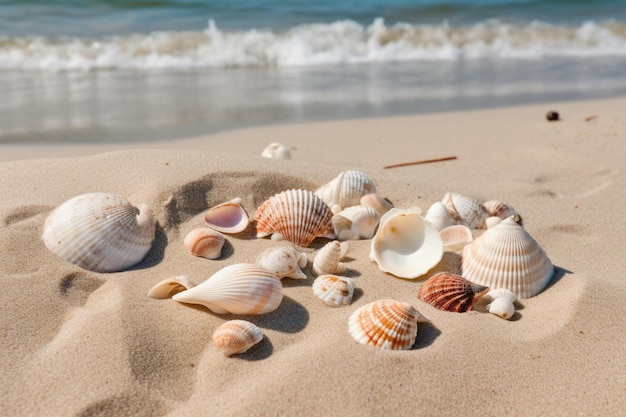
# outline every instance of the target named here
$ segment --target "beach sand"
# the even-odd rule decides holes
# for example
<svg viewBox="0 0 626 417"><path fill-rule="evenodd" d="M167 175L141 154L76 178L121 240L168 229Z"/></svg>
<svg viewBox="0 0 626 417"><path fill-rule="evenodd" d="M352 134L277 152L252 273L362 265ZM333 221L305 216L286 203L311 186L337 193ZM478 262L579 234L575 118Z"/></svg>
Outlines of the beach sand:
<svg viewBox="0 0 626 417"><path fill-rule="evenodd" d="M318 415L332 416L499 415L535 416L622 415L626 412L626 335L623 316L626 291L620 206L625 200L626 98L450 113L261 127L177 141L109 146L7 146L0 149L0 242L1 316L0 415L23 416L275 416ZM459 255L446 252L441 263L421 279L403 280L381 272L369 259L370 240L350 241L347 265L358 289L351 306L329 308L312 293L311 260L326 240L320 238L304 251L309 259L306 280L283 279L284 298L278 310L264 315L242 317L260 326L266 338L246 353L227 358L218 353L210 340L215 327L236 316L215 314L206 309L145 296L151 287L163 279L183 274L198 284L226 265L254 261L259 253L276 242L256 238L252 223L245 233L228 236L223 255L218 261L192 257L181 244L187 231L202 225L202 212L215 205L240 196L250 216L267 197L290 188L315 189L349 168L364 171L375 180L379 193L401 208L419 207L424 211L451 190L483 200L498 199L512 205L523 218L526 230L541 244L557 269L553 280L538 296L522 300L512 321L503 320L480 309L462 314L439 311L415 297L423 280L438 271L459 272ZM111 274L86 271L60 259L46 249L40 238L45 219L52 209L72 197L87 192L111 192L127 196L131 202L148 204L159 224L154 244L144 261L129 270ZM356 343L347 332L348 318L356 308L383 297L410 302L432 322L420 325L415 346L410 351L386 351ZM291 147L292 161L261 159L261 149L274 140ZM384 170L384 165L456 155L456 160ZM557 109L563 120L547 123L545 112Z"/></svg>

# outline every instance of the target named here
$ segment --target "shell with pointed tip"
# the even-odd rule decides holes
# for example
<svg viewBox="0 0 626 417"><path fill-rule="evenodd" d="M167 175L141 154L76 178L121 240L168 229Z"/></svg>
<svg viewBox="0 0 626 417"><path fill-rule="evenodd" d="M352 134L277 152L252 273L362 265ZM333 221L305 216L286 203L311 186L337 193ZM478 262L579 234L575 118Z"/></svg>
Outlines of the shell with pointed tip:
<svg viewBox="0 0 626 417"><path fill-rule="evenodd" d="M441 272L426 280L419 290L418 295L419 299L441 310L456 312L463 312L470 311L477 300L483 295L489 291L488 287L482 286L471 282L458 275L446 272Z"/></svg>
<svg viewBox="0 0 626 417"><path fill-rule="evenodd" d="M217 231L207 227L192 229L185 237L183 243L192 255L209 259L215 259L220 258L225 239L224 235Z"/></svg>
<svg viewBox="0 0 626 417"><path fill-rule="evenodd" d="M392 203L387 199L382 197L375 193L371 193L362 196L360 200L360 205L374 208L381 218L389 210L394 207Z"/></svg>
<svg viewBox="0 0 626 417"><path fill-rule="evenodd" d="M440 231L449 226L455 225L455 221L448 211L446 207L442 202L439 201L432 204L424 217L427 220L438 230Z"/></svg>
<svg viewBox="0 0 626 417"><path fill-rule="evenodd" d="M461 225L453 225L445 228L440 231L440 236L443 242L445 251L450 251L459 252L468 244L473 240L472 232L467 226Z"/></svg>
<svg viewBox="0 0 626 417"><path fill-rule="evenodd" d="M496 298L487 306L487 310L491 313L505 319L509 320L514 316L515 310L514 303L508 299L504 298Z"/></svg>
<svg viewBox="0 0 626 417"><path fill-rule="evenodd" d="M204 214L204 220L207 225L213 229L223 233L233 234L242 232L247 228L249 221L248 215L242 204L242 198L236 198L227 202L226 202L213 207Z"/></svg>
<svg viewBox="0 0 626 417"><path fill-rule="evenodd" d="M375 346L382 349L401 350L408 350L414 345L417 334L417 322L427 322L428 320L409 303L386 299L372 302L359 308L353 312L349 319L349 333L358 343Z"/></svg>
<svg viewBox="0 0 626 417"><path fill-rule="evenodd" d="M234 354L245 352L263 339L263 334L260 328L251 322L244 320L231 320L224 323L217 328L213 334L212 340L216 348L225 356L230 356Z"/></svg>
<svg viewBox="0 0 626 417"><path fill-rule="evenodd" d="M314 293L329 306L337 307L350 304L353 296L355 286L354 281L350 278L330 274L325 275L321 275L314 280L312 287Z"/></svg>
<svg viewBox="0 0 626 417"><path fill-rule="evenodd" d="M456 223L465 225L473 229L479 229L484 228L484 221L489 215L485 207L472 197L456 193L448 192L443 197L442 202L447 208L449 213L456 222Z"/></svg>
<svg viewBox="0 0 626 417"><path fill-rule="evenodd" d="M98 272L115 272L124 270L140 262L151 248L155 233L155 223L149 209L143 203L135 207L123 196L106 193L91 193L77 196L65 202L52 211L45 221L42 239L47 248L61 258L85 269Z"/></svg>
<svg viewBox="0 0 626 417"><path fill-rule="evenodd" d="M271 247L262 252L256 259L256 263L273 273L277 278L281 279L285 277L295 279L305 279L307 278L300 268L301 260L303 256L306 263L306 255L299 252L290 246L280 245Z"/></svg>
<svg viewBox="0 0 626 417"><path fill-rule="evenodd" d="M372 238L380 220L380 216L374 208L360 205L347 207L332 217L332 222L335 233L339 240L356 240L360 238L367 239Z"/></svg>
<svg viewBox="0 0 626 417"><path fill-rule="evenodd" d="M504 203L497 200L490 200L483 203L483 205L490 215L491 216L498 217L502 219L505 219L511 216L514 216L514 221L520 223L521 218L515 210L514 208Z"/></svg>
<svg viewBox="0 0 626 417"><path fill-rule="evenodd" d="M486 231L463 249L461 264L462 276L475 283L495 288L507 288L520 298L528 298L537 294L548 284L554 273L554 267L544 251L531 235L511 217Z"/></svg>
<svg viewBox="0 0 626 417"><path fill-rule="evenodd" d="M265 148L262 152L262 157L267 158L290 160L291 156L290 150L285 146L277 142L273 142Z"/></svg>
<svg viewBox="0 0 626 417"><path fill-rule="evenodd" d="M201 284L175 295L171 298L178 302L203 305L217 314L232 314L253 315L264 314L276 310L280 304L283 298L281 282L273 273L255 264L241 263L222 268Z"/></svg>
<svg viewBox="0 0 626 417"><path fill-rule="evenodd" d="M257 223L257 237L264 237L272 234L277 235L282 239L287 240L302 247L308 247L316 237L335 238L331 220L332 214L327 204L309 190L293 189L272 196L259 207L255 215L255 219Z"/></svg>
<svg viewBox="0 0 626 417"><path fill-rule="evenodd" d="M443 243L437 230L420 216L418 211L414 209L405 210L393 208L382 217L377 231L371 242L370 258L377 263L381 270L403 278L416 278L426 273L441 261L443 254Z"/></svg>
<svg viewBox="0 0 626 417"><path fill-rule="evenodd" d="M186 290L193 287L194 285L187 276L182 275L175 277L166 279L158 283L150 289L147 295L149 297L157 299L164 299L173 297L173 295Z"/></svg>
<svg viewBox="0 0 626 417"><path fill-rule="evenodd" d="M376 193L376 187L372 179L366 174L360 171L352 170L348 170L341 173L331 181L314 192L331 208L333 213L337 213L347 207L359 204L361 197L367 194Z"/></svg>
<svg viewBox="0 0 626 417"><path fill-rule="evenodd" d="M314 259L312 268L315 274L319 275L330 274L339 274L344 273L346 269L344 264L340 262L347 251L347 242L340 242L335 240L328 243L318 251Z"/></svg>

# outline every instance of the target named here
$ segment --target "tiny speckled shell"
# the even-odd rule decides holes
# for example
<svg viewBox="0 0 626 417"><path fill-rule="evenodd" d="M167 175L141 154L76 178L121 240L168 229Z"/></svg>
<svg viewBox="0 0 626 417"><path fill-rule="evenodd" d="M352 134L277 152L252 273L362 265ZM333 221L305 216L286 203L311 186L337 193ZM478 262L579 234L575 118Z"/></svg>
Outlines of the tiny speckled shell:
<svg viewBox="0 0 626 417"><path fill-rule="evenodd" d="M456 312L465 312L471 310L475 302L483 295L489 291L487 287L475 284L465 279L458 275L446 272L442 272L434 275L426 281L420 288L418 294L418 298L427 303L441 310Z"/></svg>
<svg viewBox="0 0 626 417"><path fill-rule="evenodd" d="M258 343L263 339L263 334L259 327L252 323L244 320L231 320L224 323L216 329L212 337L212 340L216 348L225 356L230 356L239 353L243 353Z"/></svg>
<svg viewBox="0 0 626 417"><path fill-rule="evenodd" d="M225 237L219 232L207 227L202 228L197 228L192 230L186 235L183 243L192 255L209 259L216 259L220 257L223 246L225 242Z"/></svg>
<svg viewBox="0 0 626 417"><path fill-rule="evenodd" d="M353 280L349 278L330 274L328 275L322 275L316 278L312 287L314 293L328 305L331 306L337 307L350 304L352 299L355 286Z"/></svg>

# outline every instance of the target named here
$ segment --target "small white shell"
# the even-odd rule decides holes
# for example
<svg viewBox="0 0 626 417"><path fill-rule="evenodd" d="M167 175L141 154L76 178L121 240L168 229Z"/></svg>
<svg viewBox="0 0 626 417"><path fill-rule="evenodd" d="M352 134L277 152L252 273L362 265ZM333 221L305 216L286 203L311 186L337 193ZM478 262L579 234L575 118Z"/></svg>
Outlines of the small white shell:
<svg viewBox="0 0 626 417"><path fill-rule="evenodd" d="M187 276L182 275L175 277L166 279L158 283L150 289L147 295L149 297L157 299L164 299L173 297L173 295L186 290L190 288L194 287L194 285Z"/></svg>
<svg viewBox="0 0 626 417"><path fill-rule="evenodd" d="M517 300L517 296L511 291L505 288L495 288L497 289L492 289L484 296L490 299L494 300L497 298L504 298L508 300L512 303L513 303Z"/></svg>
<svg viewBox="0 0 626 417"><path fill-rule="evenodd" d="M344 273L346 269L344 264L340 262L347 251L348 247L347 242L340 242L335 240L328 243L318 251L314 259L312 268L315 274L319 275L330 274L340 274Z"/></svg>
<svg viewBox="0 0 626 417"><path fill-rule="evenodd" d="M277 278L281 279L285 277L295 279L307 279L306 275L302 271L300 265L304 263L301 267L306 266L307 259L305 254L299 252L291 246L281 245L271 247L262 252L256 259L256 263L273 273Z"/></svg>
<svg viewBox="0 0 626 417"><path fill-rule="evenodd" d="M381 218L389 210L394 207L392 203L387 199L382 197L375 193L371 193L365 195L361 197L360 201L360 205L374 208Z"/></svg>
<svg viewBox="0 0 626 417"><path fill-rule="evenodd" d="M290 150L285 146L277 142L273 142L265 148L262 152L262 157L267 158L290 160L291 156Z"/></svg>
<svg viewBox="0 0 626 417"><path fill-rule="evenodd" d="M484 222L487 217L489 217L489 214L483 205L473 198L462 194L447 192L441 202L446 206L451 216L455 219L456 223L465 225L472 229L479 229L484 228Z"/></svg>
<svg viewBox="0 0 626 417"><path fill-rule="evenodd" d="M521 219L517 213L514 208L504 203L497 200L490 200L483 203L483 205L490 215L491 216L499 217L501 219L505 219L511 216L514 216L514 221L519 223Z"/></svg>
<svg viewBox="0 0 626 417"><path fill-rule="evenodd" d="M225 356L230 356L234 354L245 352L253 346L260 342L263 338L263 334L260 328L251 322L244 320L231 320L224 323L217 328L213 334L212 340L216 348Z"/></svg>
<svg viewBox="0 0 626 417"><path fill-rule="evenodd" d="M366 174L360 171L348 170L341 173L335 178L315 191L315 194L321 198L331 209L333 213L337 213L347 207L359 204L361 197L367 194L376 193L376 187L372 179Z"/></svg>
<svg viewBox="0 0 626 417"><path fill-rule="evenodd" d="M355 286L353 280L349 278L330 274L325 275L321 275L314 280L312 288L314 293L328 305L331 306L337 307L350 304L352 299Z"/></svg>
<svg viewBox="0 0 626 417"><path fill-rule="evenodd" d="M335 233L339 240L356 240L360 238L367 239L372 238L379 223L380 217L376 210L371 207L367 207L360 205L347 207L332 217L332 222Z"/></svg>
<svg viewBox="0 0 626 417"><path fill-rule="evenodd" d="M455 221L452 217L448 211L446 207L442 202L439 201L432 204L428 210L424 218L432 224L436 229L440 231L447 227L454 225Z"/></svg>
<svg viewBox="0 0 626 417"><path fill-rule="evenodd" d="M223 233L233 234L242 232L247 228L249 221L248 215L242 204L242 198L236 198L234 199L211 208L204 215L204 220L207 225L213 229Z"/></svg>
<svg viewBox="0 0 626 417"><path fill-rule="evenodd" d="M513 316L515 312L515 308L513 303L509 299L503 298L496 298L487 306L487 310L491 313L505 319L510 320Z"/></svg>
<svg viewBox="0 0 626 417"><path fill-rule="evenodd" d="M217 231L207 227L192 229L185 237L183 243L192 255L209 259L216 259L220 257L225 241L224 235Z"/></svg>
<svg viewBox="0 0 626 417"><path fill-rule="evenodd" d="M440 231L440 236L444 245L444 251L460 252L467 244L471 243L473 239L472 232L467 226L461 225L453 225L445 228Z"/></svg>

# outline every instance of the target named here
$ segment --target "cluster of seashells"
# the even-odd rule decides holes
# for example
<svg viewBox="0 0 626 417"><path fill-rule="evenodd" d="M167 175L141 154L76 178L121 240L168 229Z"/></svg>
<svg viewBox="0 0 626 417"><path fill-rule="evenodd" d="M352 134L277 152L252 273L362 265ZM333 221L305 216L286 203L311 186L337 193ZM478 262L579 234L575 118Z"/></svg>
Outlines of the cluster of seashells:
<svg viewBox="0 0 626 417"><path fill-rule="evenodd" d="M223 267L197 286L184 274L161 281L148 292L148 296L157 299L170 298L181 303L202 305L216 314L257 315L276 311L283 298L281 278L308 279L304 269L309 260L303 250L319 237L332 239L316 252L311 269L316 276L311 289L327 306L338 307L350 305L355 289L354 280L346 276L347 269L342 260L347 253L350 239L371 239L370 258L384 272L400 278L413 279L425 276L439 264L445 251L461 252L461 275L445 272L437 273L423 282L417 294L418 299L442 311L469 312L480 297L490 300L487 311L506 319L514 317L516 299L532 297L541 291L552 278L554 267L541 247L521 225L521 218L512 207L494 200L483 203L461 194L447 192L441 201L434 203L422 218L420 208L396 209L390 201L378 195L374 181L362 172L349 169L315 191L296 189L282 191L264 201L256 211L254 217L257 239L269 236L275 243L259 254L254 263L240 263ZM123 196L104 193L94 193L74 197L52 211L46 220L42 239L47 248L60 257L83 268L99 272L114 272L126 269L140 262L151 248L155 232L155 221L146 205L134 206ZM357 309L349 318L348 331L357 342L386 349L409 349L414 345L417 334L417 323L429 321L409 303L388 299L371 302ZM193 229L185 237L183 243L191 255L212 259L219 259L226 238L224 234L240 234L250 225L250 219L239 197L211 208L202 214L206 226ZM229 320L218 328L213 335L213 344L226 356L246 351L263 339L262 331L255 324L242 320Z"/></svg>

